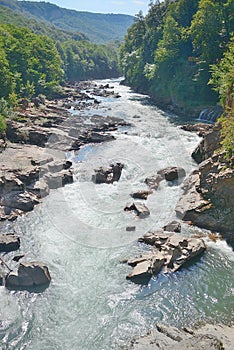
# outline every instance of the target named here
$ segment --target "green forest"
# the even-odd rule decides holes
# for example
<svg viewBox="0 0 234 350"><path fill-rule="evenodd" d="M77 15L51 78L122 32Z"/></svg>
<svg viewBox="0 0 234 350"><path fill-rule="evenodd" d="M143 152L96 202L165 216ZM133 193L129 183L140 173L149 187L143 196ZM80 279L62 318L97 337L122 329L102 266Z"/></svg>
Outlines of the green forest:
<svg viewBox="0 0 234 350"><path fill-rule="evenodd" d="M4 117L7 116L8 110L15 107L20 99L25 98L29 100L33 97L42 94L49 98L59 96L61 92L61 86L67 81L74 81L88 79L94 79L112 77L116 77L120 75L120 71L118 62L117 45L112 44L106 45L92 43L83 37L77 34L78 38L74 39L68 33L62 31L61 40L56 40L56 36L60 36L60 31L55 28L48 31L48 35L43 34L46 28L40 25L36 26L36 21L31 21L28 29L28 19L23 22L26 26L18 26L19 15L12 16L8 16L8 10L0 8L0 88L0 131L4 131L5 127ZM42 31L35 30L40 27ZM11 24L7 24L3 22L11 22Z"/></svg>
<svg viewBox="0 0 234 350"><path fill-rule="evenodd" d="M222 91L229 83L222 82L222 87L218 87L225 76L218 78L219 63L225 56L227 61L227 50L233 51L234 15L234 0L182 0L174 1L166 0L162 2L158 0L150 2L148 14L144 17L140 12L136 17L134 23L129 29L120 53L121 65L126 78L125 82L136 90L148 93L160 105L164 107L173 106L175 111L189 115L198 115L200 110L209 106L216 105L219 99L219 92L221 92L220 96L223 101L227 91ZM225 63L229 72L229 81L233 80L233 56L230 55L229 63Z"/></svg>

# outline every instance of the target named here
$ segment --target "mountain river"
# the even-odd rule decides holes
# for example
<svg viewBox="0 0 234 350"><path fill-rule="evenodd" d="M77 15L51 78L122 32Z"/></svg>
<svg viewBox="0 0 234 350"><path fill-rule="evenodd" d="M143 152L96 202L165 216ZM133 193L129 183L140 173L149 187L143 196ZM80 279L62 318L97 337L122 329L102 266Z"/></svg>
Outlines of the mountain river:
<svg viewBox="0 0 234 350"><path fill-rule="evenodd" d="M67 154L74 162L75 182L61 189L52 191L34 211L18 220L16 228L22 237L21 251L31 251L27 255L27 260L37 260L45 262L50 270L52 281L48 289L40 295L26 292L11 292L0 286L0 350L96 350L119 349L123 346L135 335L144 334L158 322L179 326L192 325L199 321L222 322L227 323L233 319L233 280L234 254L225 242L219 241L215 243L207 241L208 249L202 258L189 267L169 276L163 275L153 278L147 286L136 285L126 280L126 275L133 269L119 261L132 257L145 250L136 239L149 230L158 229L175 218L175 205L182 192L181 183L171 186L163 181L158 190L148 197L146 204L152 214L147 219L136 219L132 213L126 213L123 209L131 200L130 194L133 190L146 189L144 178L167 166L182 166L188 174L197 167L190 155L200 139L196 134L184 131L177 126L180 121L177 116L170 116L150 103L150 99L146 96L134 93L127 87L120 85L118 80L100 82L111 83L122 98L99 98L102 103L98 110L86 110L88 124L91 113L121 117L134 125L130 127L122 127L114 133L116 140L101 144L84 146L78 153ZM125 165L119 183L97 185L91 182L91 177L95 168L117 161ZM207 231L184 225L181 232L187 234L202 233ZM136 226L136 232L126 232L126 226Z"/></svg>

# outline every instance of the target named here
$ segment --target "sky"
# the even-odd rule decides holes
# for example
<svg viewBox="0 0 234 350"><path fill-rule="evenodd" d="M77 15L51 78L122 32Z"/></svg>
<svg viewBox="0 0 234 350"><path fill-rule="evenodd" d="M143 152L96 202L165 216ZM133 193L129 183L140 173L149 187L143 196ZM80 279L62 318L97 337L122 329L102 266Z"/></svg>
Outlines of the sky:
<svg viewBox="0 0 234 350"><path fill-rule="evenodd" d="M100 13L117 13L133 15L137 14L141 9L145 15L148 9L149 0L44 0L45 2L49 2L57 5L64 8L74 9L80 11L84 11ZM42 0L31 0L38 2Z"/></svg>

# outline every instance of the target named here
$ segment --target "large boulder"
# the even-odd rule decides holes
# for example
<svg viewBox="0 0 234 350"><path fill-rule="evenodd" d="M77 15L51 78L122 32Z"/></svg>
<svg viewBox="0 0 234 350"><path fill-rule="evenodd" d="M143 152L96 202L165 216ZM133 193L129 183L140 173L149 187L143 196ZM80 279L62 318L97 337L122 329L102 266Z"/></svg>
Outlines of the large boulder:
<svg viewBox="0 0 234 350"><path fill-rule="evenodd" d="M19 290L24 290L24 289L28 290L41 287L47 287L51 280L50 274L48 268L45 264L38 262L21 262L17 272L11 272L6 276L5 285L8 289Z"/></svg>
<svg viewBox="0 0 234 350"><path fill-rule="evenodd" d="M149 216L150 215L150 211L149 210L146 206L147 205L137 202L135 202L131 204L126 206L124 210L127 211L134 211L139 218L145 218Z"/></svg>
<svg viewBox="0 0 234 350"><path fill-rule="evenodd" d="M94 170L96 172L95 173L92 177L92 181L97 184L105 183L109 184L119 180L121 176L124 165L120 163L117 162L117 163L112 164L108 167L101 167Z"/></svg>
<svg viewBox="0 0 234 350"><path fill-rule="evenodd" d="M167 167L167 168L160 170L156 173L160 175L168 181L173 181L186 176L186 173L184 169L180 167Z"/></svg>
<svg viewBox="0 0 234 350"><path fill-rule="evenodd" d="M133 271L126 278L136 283L144 284L149 282L150 278L154 275L156 275L161 272L164 273L171 273L175 272L179 269L186 263L192 259L201 255L205 251L206 247L202 239L188 237L170 232L160 231L156 232L149 232L139 239L140 242L151 245L153 248L152 252L147 255L144 255L139 258L131 259L126 262L130 265L134 267Z"/></svg>
<svg viewBox="0 0 234 350"><path fill-rule="evenodd" d="M33 210L34 206L39 203L39 201L36 195L30 192L25 191L23 192L10 192L10 193L3 196L2 200L2 204L10 210L18 209L24 212L28 212Z"/></svg>
<svg viewBox="0 0 234 350"><path fill-rule="evenodd" d="M173 221L169 223L163 227L164 231L175 232L179 233L180 231L181 233L181 226L180 222L176 221Z"/></svg>
<svg viewBox="0 0 234 350"><path fill-rule="evenodd" d="M17 250L20 248L20 238L15 234L1 234L0 237L0 252L9 252Z"/></svg>

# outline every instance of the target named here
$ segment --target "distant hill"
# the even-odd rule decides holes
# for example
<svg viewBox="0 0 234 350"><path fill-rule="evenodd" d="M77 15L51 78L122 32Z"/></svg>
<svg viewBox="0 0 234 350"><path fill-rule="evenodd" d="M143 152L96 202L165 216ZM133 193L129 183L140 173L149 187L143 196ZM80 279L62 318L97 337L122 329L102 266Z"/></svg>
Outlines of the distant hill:
<svg viewBox="0 0 234 350"><path fill-rule="evenodd" d="M128 29L133 22L134 17L133 16L118 14L106 14L83 12L61 8L50 3L42 2L8 0L7 0L0 0L0 4L13 10L17 11L27 18L32 18L43 21L48 24L53 25L63 30L70 32L83 32L91 41L99 43L104 43L109 41L122 40Z"/></svg>
<svg viewBox="0 0 234 350"><path fill-rule="evenodd" d="M87 40L87 38L84 34L77 32L72 32L63 30L53 25L50 25L43 21L39 21L33 18L27 18L18 12L8 7L0 6L0 23L11 24L15 25L19 27L27 27L33 31L34 33L39 34L47 35L56 41L63 41L71 39L80 41L81 40Z"/></svg>

